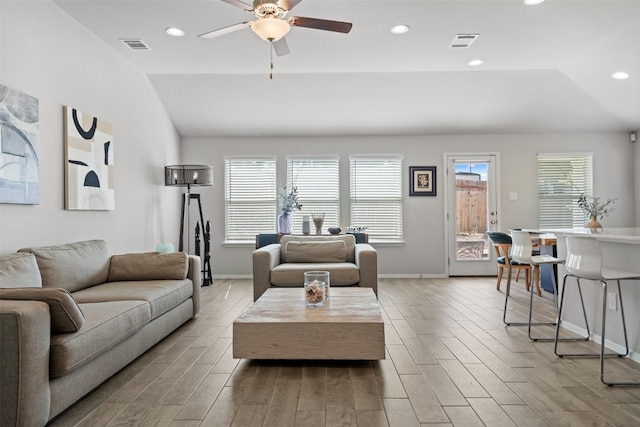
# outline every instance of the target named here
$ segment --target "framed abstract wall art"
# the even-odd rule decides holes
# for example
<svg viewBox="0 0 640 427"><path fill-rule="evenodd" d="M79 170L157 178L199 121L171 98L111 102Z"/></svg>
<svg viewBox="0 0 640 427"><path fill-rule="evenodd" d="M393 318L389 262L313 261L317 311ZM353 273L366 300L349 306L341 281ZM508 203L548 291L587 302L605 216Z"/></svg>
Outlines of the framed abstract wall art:
<svg viewBox="0 0 640 427"><path fill-rule="evenodd" d="M38 146L39 132L39 100L34 97L0 84L0 203L15 204L40 204L39 164Z"/></svg>
<svg viewBox="0 0 640 427"><path fill-rule="evenodd" d="M72 210L115 210L114 165L112 127L109 123L96 117L64 105L65 182L65 209Z"/></svg>
<svg viewBox="0 0 640 427"><path fill-rule="evenodd" d="M410 196L436 196L436 166L410 166Z"/></svg>

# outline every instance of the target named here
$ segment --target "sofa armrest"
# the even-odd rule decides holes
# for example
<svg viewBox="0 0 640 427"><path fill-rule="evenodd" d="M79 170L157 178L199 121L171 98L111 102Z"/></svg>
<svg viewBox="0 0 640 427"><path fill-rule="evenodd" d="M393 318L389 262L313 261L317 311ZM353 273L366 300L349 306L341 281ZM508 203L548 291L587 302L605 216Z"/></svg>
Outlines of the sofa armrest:
<svg viewBox="0 0 640 427"><path fill-rule="evenodd" d="M192 296L194 308L193 313L194 318L199 311L201 303L201 288L202 284L201 271L201 260L199 256L193 255L188 255L188 267L187 278L191 280L193 285L193 294Z"/></svg>
<svg viewBox="0 0 640 427"><path fill-rule="evenodd" d="M2 425L29 426L44 426L49 418L50 404L49 369L50 323L49 307L46 302L22 300L0 300L0 307L0 414L2 414Z"/></svg>
<svg viewBox="0 0 640 427"><path fill-rule="evenodd" d="M271 244L258 249L252 252L253 269L254 302L271 286L271 270L281 263L281 244Z"/></svg>
<svg viewBox="0 0 640 427"><path fill-rule="evenodd" d="M356 244L355 255L355 263L358 267L360 271L360 279L359 286L372 288L377 297L377 250L370 245L364 243Z"/></svg>

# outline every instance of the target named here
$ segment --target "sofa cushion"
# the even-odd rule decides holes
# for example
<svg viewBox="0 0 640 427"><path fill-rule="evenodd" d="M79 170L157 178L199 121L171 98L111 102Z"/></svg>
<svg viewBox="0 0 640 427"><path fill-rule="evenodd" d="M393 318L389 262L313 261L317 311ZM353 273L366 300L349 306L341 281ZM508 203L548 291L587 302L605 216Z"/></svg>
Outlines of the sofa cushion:
<svg viewBox="0 0 640 427"><path fill-rule="evenodd" d="M346 262L355 263L355 236L350 234L344 235L318 236L305 236L283 235L281 238L280 243L282 248L286 248L288 242L293 241L305 242L328 241L335 241L337 240L345 242L346 258ZM286 251L282 250L281 253L281 262L286 262L284 252Z"/></svg>
<svg viewBox="0 0 640 427"><path fill-rule="evenodd" d="M271 272L271 283L276 286L287 286L292 287L297 286L302 287L304 282L304 272L313 270L330 271L330 286L336 286L353 285L359 283L360 279L359 269L355 264L344 262L342 263L289 263L281 264L273 268Z"/></svg>
<svg viewBox="0 0 640 427"><path fill-rule="evenodd" d="M169 279L181 280L187 278L188 264L188 259L186 253L182 252L169 253L155 252L148 253L140 253L119 255L115 255L111 257L108 281L152 280Z"/></svg>
<svg viewBox="0 0 640 427"><path fill-rule="evenodd" d="M338 240L330 241L311 241L307 242L295 241L288 241L284 249L285 253L285 262L292 263L331 262L346 262L346 246L344 241Z"/></svg>
<svg viewBox="0 0 640 427"><path fill-rule="evenodd" d="M12 254L0 255L0 288L31 287L42 287L42 280L36 259L34 255L29 253L14 253Z"/></svg>
<svg viewBox="0 0 640 427"><path fill-rule="evenodd" d="M109 302L79 304L85 315L86 320L84 324L77 332L51 336L50 357L50 377L60 377L84 365L132 335L141 327L150 322L150 309L149 304L143 301L115 301Z"/></svg>
<svg viewBox="0 0 640 427"><path fill-rule="evenodd" d="M91 240L54 246L20 249L19 252L29 252L35 255L42 279L43 287L63 288L70 292L103 283L107 281L109 268L109 256L107 250L106 242L102 240Z"/></svg>
<svg viewBox="0 0 640 427"><path fill-rule="evenodd" d="M55 334L59 333L76 332L84 323L85 319L83 314L73 297L66 290L57 288L42 288L29 287L25 288L0 289L0 300L34 300L46 302L49 306L51 321L51 332Z"/></svg>
<svg viewBox="0 0 640 427"><path fill-rule="evenodd" d="M193 284L189 279L182 280L165 280L131 281L109 282L75 292L73 296L80 304L85 303L134 300L147 302L150 306L151 319L154 319L165 313L191 297L193 293Z"/></svg>

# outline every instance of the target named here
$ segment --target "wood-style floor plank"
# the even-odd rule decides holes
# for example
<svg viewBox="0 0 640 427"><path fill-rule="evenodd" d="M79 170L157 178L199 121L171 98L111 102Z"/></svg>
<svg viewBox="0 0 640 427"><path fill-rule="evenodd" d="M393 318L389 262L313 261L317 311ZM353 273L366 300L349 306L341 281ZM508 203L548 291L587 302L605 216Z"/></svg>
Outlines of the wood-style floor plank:
<svg viewBox="0 0 640 427"><path fill-rule="evenodd" d="M598 359L557 358L550 343L534 343L528 339L526 328L505 326L502 322L504 291L495 290L495 278L482 278L420 279L379 279L379 297L385 328L386 359L378 361L326 361L238 360L232 358L232 322L252 301L252 282L247 279L215 280L212 286L202 288L202 309L197 318L188 322L51 422L52 427L85 426L249 427L254 426L302 427L351 426L373 427L438 426L640 426L640 387L607 387L598 380ZM607 360L607 373L613 377L640 379L640 364L629 359L617 360ZM509 316L522 319L528 308L529 294L520 286L514 286L509 305ZM554 309L552 300L546 292L543 298L536 297L536 307L543 318L553 319ZM597 342L563 343L567 351L598 351ZM552 334L553 328L538 328L536 333ZM562 331L563 336L573 336L572 332Z"/></svg>

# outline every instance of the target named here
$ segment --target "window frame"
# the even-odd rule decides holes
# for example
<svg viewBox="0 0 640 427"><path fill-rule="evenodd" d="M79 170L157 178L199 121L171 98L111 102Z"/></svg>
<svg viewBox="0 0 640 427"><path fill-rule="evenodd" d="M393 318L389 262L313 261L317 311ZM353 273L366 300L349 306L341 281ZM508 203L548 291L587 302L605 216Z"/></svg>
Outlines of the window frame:
<svg viewBox="0 0 640 427"><path fill-rule="evenodd" d="M317 156L313 157L305 156L286 156L287 191L295 187L298 191L298 201L302 205L302 209L293 215L293 233L296 234L302 231L302 217L314 213L325 213L325 219L322 227L323 233L329 227L339 226L341 202L340 195L340 156ZM310 173L311 168L316 168L315 179L325 171L325 176L320 180L314 181L314 174ZM311 220L311 234L315 233L315 228Z"/></svg>
<svg viewBox="0 0 640 427"><path fill-rule="evenodd" d="M225 215L224 224L225 242L247 242L255 240L255 235L276 229L277 206L277 189L276 184L277 160L275 156L263 157L255 157L228 156L224 158L225 172L224 189ZM238 168L243 165L248 166L252 163L256 163L261 170L247 173L236 171L239 175L235 184L232 180L234 171L230 169L234 164ZM251 186L252 181L255 185L256 191L252 193ZM236 232L241 229L249 231Z"/></svg>
<svg viewBox="0 0 640 427"><path fill-rule="evenodd" d="M539 227L544 229L557 228L568 228L583 227L588 215L577 205L578 197L583 193L589 196L593 195L593 153L587 152L578 152L574 153L538 153L537 162L538 208Z"/></svg>
<svg viewBox="0 0 640 427"><path fill-rule="evenodd" d="M378 154L374 155L349 155L349 179L350 183L349 208L350 226L368 226L366 232L371 240L383 242L403 242L403 205L404 201L403 168L403 156L399 154ZM392 176L383 173L385 167L389 168Z"/></svg>

